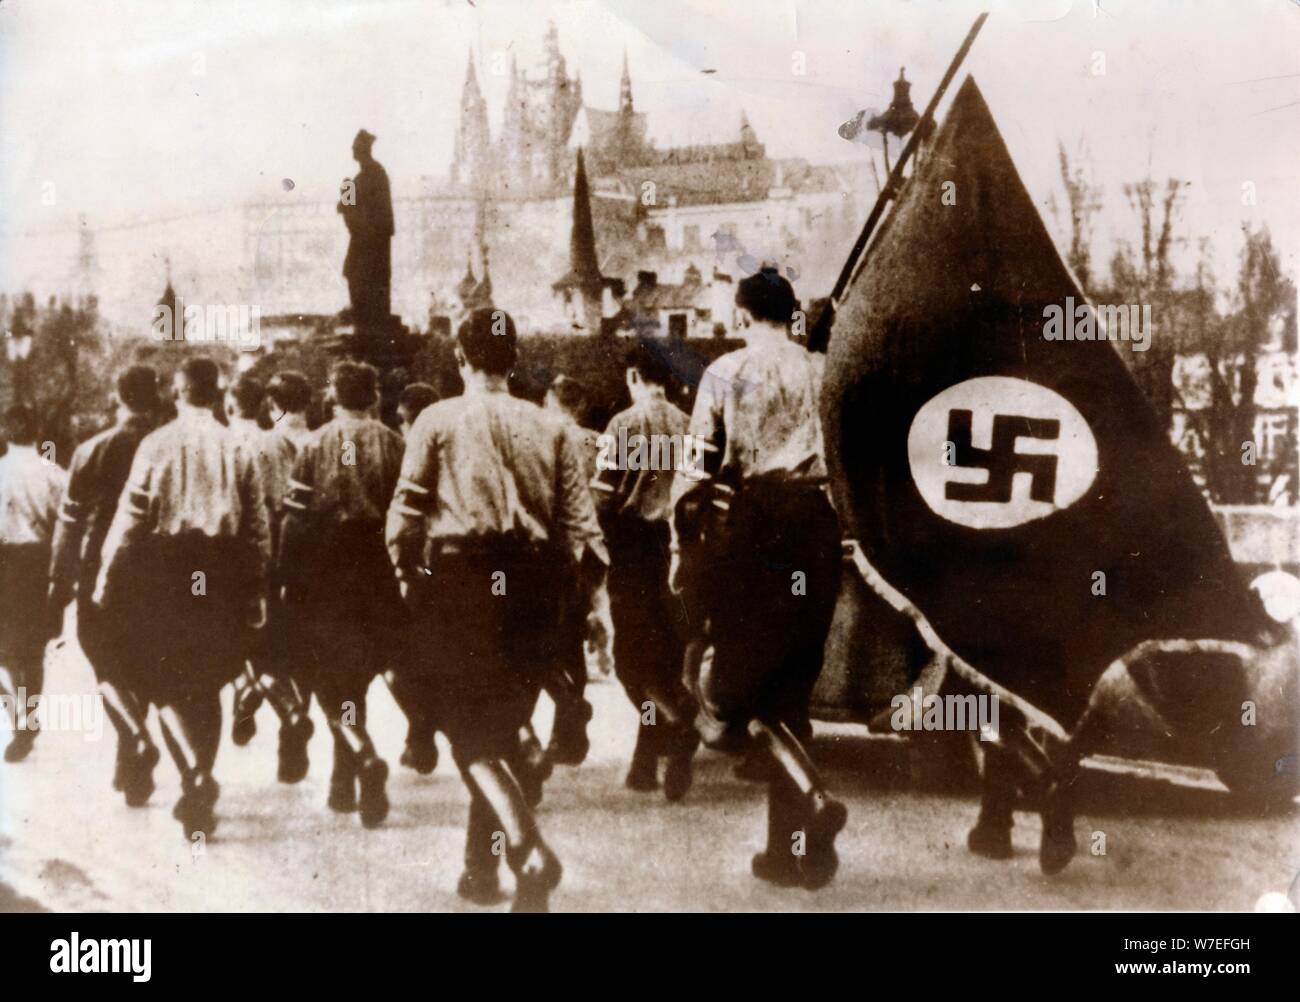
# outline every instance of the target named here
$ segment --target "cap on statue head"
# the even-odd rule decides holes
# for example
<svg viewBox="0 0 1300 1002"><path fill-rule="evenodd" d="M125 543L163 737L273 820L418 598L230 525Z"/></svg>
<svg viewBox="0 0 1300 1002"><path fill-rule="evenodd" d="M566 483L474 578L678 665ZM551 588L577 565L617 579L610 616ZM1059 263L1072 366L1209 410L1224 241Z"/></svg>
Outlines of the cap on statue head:
<svg viewBox="0 0 1300 1002"><path fill-rule="evenodd" d="M361 128L354 139L354 145L359 144L363 146L368 147L372 145L377 138L365 129Z"/></svg>

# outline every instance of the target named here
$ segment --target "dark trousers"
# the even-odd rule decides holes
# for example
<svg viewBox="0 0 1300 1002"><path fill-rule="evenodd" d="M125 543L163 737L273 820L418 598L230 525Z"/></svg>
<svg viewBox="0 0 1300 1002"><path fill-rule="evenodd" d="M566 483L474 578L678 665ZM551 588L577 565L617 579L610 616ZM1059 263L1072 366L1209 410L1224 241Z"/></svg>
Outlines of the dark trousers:
<svg viewBox="0 0 1300 1002"><path fill-rule="evenodd" d="M303 667L292 672L314 690L322 709L332 723L339 722L350 709L358 732L364 733L367 691L376 674L399 660L406 619L395 576L384 545L382 524L375 522L356 522L322 528L304 567L285 568L287 593L284 607L279 612L280 635L271 648L279 665L287 665L290 654L301 659Z"/></svg>
<svg viewBox="0 0 1300 1002"><path fill-rule="evenodd" d="M93 631L101 662L110 666L114 678L146 700L161 706L188 701L197 693L217 691L240 673L254 640L249 624L256 589L249 579L250 547L239 541L194 532L171 537L150 537L124 552L103 613Z"/></svg>
<svg viewBox="0 0 1300 1002"><path fill-rule="evenodd" d="M654 726L647 724L643 715L638 737L638 756L666 754L666 743L673 721L691 722L688 707L691 699L682 680L685 641L681 605L669 589L670 533L668 523L625 518L606 526L611 559L608 581L611 618L613 622L615 673L638 714L645 715L647 702L655 708Z"/></svg>
<svg viewBox="0 0 1300 1002"><path fill-rule="evenodd" d="M720 559L711 576L714 592L707 604L714 649L712 667L700 678L700 694L709 712L727 724L742 728L750 719L786 723L797 737L809 733L807 703L822 666L823 652L838 592L841 570L839 523L823 491L809 486L761 483L741 489L733 502L729 527L720 549Z"/></svg>
<svg viewBox="0 0 1300 1002"><path fill-rule="evenodd" d="M428 572L409 595L411 644L397 672L413 691L422 693L426 708L451 743L457 762L507 758L514 748L519 730L530 720L538 694L560 661L562 642L556 629L571 579L564 558L520 543L500 542L435 555Z"/></svg>
<svg viewBox="0 0 1300 1002"><path fill-rule="evenodd" d="M46 600L50 552L47 544L0 544L0 664L8 669L15 687L25 688L27 698L38 696L43 688L43 660L45 644L58 633L58 616Z"/></svg>
<svg viewBox="0 0 1300 1002"><path fill-rule="evenodd" d="M530 721L541 687L553 677L565 649L562 631L556 631L573 584L567 561L556 552L508 539L471 546L451 547L434 555L429 571L410 594L412 643L398 671L408 691L423 694L426 711L450 741L455 759L471 790L465 858L469 871L495 870L494 833L502 829L500 816L468 777L467 767L476 763L497 763L509 768L519 753L519 731ZM526 827L532 827L532 819L516 789L508 798Z"/></svg>

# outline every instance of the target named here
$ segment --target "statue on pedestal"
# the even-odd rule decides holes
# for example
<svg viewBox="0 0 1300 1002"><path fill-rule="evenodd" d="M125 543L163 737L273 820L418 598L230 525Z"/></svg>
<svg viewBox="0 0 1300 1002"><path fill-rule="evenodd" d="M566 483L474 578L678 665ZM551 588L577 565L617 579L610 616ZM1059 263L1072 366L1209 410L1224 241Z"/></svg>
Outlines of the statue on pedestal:
<svg viewBox="0 0 1300 1002"><path fill-rule="evenodd" d="M356 176L342 183L337 210L342 216L351 238L342 270L348 282L352 322L357 329L381 330L391 325L391 241L394 231L392 200L388 177L383 167L372 157L372 147L376 137L362 128L352 142L352 154L361 167Z"/></svg>

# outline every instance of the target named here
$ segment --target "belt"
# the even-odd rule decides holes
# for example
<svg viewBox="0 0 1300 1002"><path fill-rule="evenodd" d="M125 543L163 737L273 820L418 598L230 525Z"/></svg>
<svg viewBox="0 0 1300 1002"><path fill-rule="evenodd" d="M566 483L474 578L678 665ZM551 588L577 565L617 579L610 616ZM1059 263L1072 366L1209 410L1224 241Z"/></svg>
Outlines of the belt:
<svg viewBox="0 0 1300 1002"><path fill-rule="evenodd" d="M548 541L539 541L520 534L505 534L488 536L448 538L435 538L430 541L430 559L458 556L471 556L505 554L520 556L529 555L541 555L552 548Z"/></svg>

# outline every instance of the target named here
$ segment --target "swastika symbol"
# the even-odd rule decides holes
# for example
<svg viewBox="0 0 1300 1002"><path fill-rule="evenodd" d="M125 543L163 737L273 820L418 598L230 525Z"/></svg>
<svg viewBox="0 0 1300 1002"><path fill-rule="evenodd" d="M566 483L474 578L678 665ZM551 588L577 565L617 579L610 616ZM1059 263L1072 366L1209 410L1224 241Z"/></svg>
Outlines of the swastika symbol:
<svg viewBox="0 0 1300 1002"><path fill-rule="evenodd" d="M1049 388L1025 379L1000 375L971 377L940 390L917 409L908 430L907 447L909 470L916 488L929 510L950 523L978 530L1009 529L1060 513L1085 497L1100 470L1097 443L1087 419L1067 398Z"/></svg>
<svg viewBox="0 0 1300 1002"><path fill-rule="evenodd" d="M992 441L989 449L972 446L973 411L966 409L951 409L948 416L948 440L954 444L954 466L988 470L986 483L969 483L950 481L945 485L944 498L951 501L1007 503L1011 501L1014 475L1019 472L1030 473L1030 496L1032 500L1052 504L1056 496L1057 456L1047 454L1032 454L1016 452L1016 438L1025 437L1054 441L1060 436L1060 420L1016 415L995 414L992 423Z"/></svg>

